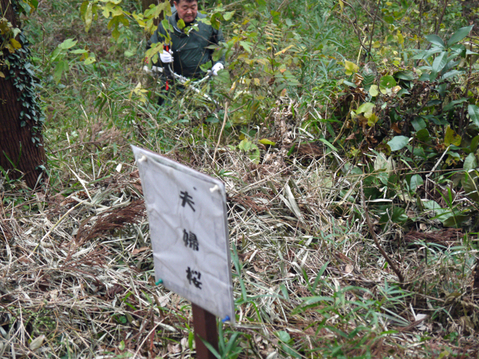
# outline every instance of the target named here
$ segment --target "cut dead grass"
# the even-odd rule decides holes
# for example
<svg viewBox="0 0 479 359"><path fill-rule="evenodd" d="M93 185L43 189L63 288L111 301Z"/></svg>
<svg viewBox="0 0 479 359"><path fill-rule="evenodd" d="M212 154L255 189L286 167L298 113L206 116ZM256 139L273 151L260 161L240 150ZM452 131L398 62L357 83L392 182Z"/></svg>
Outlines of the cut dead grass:
<svg viewBox="0 0 479 359"><path fill-rule="evenodd" d="M285 97L278 101L252 139L269 138L275 145L258 145L261 156L257 163L237 147L240 128L202 124L204 113L188 107L187 99L183 107L160 110L129 95L138 82L140 65L130 61L131 68L110 59L121 51L105 54L105 38L100 31L92 35L98 57L97 72L75 70L61 86L48 85L43 94L48 119L45 130L51 181L35 194L27 191L21 182L0 181L0 358L193 358L191 303L155 284L150 236L140 179L128 144L142 146L224 181L227 191L228 215L237 326L224 325L226 338L240 332L241 358L428 358L447 357L466 358L479 356L477 333L479 326L477 251L477 234L442 228L438 221L419 213L413 202L408 206L408 226L389 220L382 224L378 203L362 199L361 185L368 177L353 171L353 160L343 157L300 126L308 119L320 116L311 104L303 117L300 104ZM46 53L62 41L60 22L48 25L50 33L35 44L37 54ZM55 10L54 2L39 1L42 16ZM401 200L398 196L383 201Z"/></svg>
<svg viewBox="0 0 479 359"><path fill-rule="evenodd" d="M372 221L379 242L406 278L402 285L373 241L360 200L348 202L342 192L357 196L361 177L341 174L331 164L334 154L303 158L291 155L282 147L265 150L262 162L254 165L246 154L223 147L219 148L216 163L212 163L215 141L205 138L193 146L183 141L168 156L215 177L220 163L228 195L228 223L234 261L233 270L238 326L226 330L241 332L242 357L284 358L289 357L435 357L442 355L468 357L477 355L479 347L474 335L478 325L478 309L474 281L475 252L468 250L462 233L449 230L443 241L433 240L441 232L408 232L402 241L393 241L390 234L382 233L375 216ZM78 165L63 175L82 184L75 189L67 188L62 192L52 188L33 194L10 187L2 189L0 272L0 357L90 357L94 358L147 357L193 357L195 352L191 342L191 308L188 302L154 283L152 258L147 218L143 206L141 185L135 165L125 162L121 170L102 177L83 171ZM178 141L195 129L182 126ZM293 141L302 140L289 134Z"/></svg>

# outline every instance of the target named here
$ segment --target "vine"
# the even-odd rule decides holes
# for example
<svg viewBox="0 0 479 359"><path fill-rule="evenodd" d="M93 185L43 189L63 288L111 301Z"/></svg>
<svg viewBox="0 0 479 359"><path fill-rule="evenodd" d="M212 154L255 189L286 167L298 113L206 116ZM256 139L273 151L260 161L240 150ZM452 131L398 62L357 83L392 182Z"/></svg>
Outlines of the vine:
<svg viewBox="0 0 479 359"><path fill-rule="evenodd" d="M20 101L22 108L19 116L20 126L23 127L27 125L27 121L31 121L32 142L38 146L42 146L41 136L41 132L45 119L36 94L36 89L39 85L39 81L35 76L30 59L31 52L29 47L29 43L21 30L15 27L1 14L0 21L0 77L3 77L7 80L13 80L13 84L19 93L18 101ZM9 0L15 15L18 16L22 13L30 13L37 7L38 3L36 0Z"/></svg>

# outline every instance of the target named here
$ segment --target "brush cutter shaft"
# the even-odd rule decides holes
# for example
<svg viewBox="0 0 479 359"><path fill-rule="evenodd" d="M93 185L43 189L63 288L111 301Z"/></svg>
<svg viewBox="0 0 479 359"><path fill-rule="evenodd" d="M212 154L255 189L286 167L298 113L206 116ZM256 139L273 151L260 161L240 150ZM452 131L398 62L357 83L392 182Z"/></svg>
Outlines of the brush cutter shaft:
<svg viewBox="0 0 479 359"><path fill-rule="evenodd" d="M187 78L174 72L175 71L170 71L170 74L173 79L182 85L192 90L198 94L202 95L205 99L218 105L218 102L213 99L208 95L202 92L197 86L204 82L208 80L212 77L212 74L209 74L202 79L194 82ZM151 74L160 74L164 72L164 69L161 67L153 66L150 70L146 64L143 68L144 71Z"/></svg>

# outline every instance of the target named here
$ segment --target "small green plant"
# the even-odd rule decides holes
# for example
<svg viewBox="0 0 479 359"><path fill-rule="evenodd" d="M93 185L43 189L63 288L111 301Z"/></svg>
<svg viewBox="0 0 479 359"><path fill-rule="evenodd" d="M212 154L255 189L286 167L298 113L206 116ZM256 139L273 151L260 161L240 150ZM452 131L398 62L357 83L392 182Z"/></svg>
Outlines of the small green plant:
<svg viewBox="0 0 479 359"><path fill-rule="evenodd" d="M227 340L226 335L223 329L223 323L219 322L218 327L218 333L219 337L218 346L218 350L212 347L210 343L203 341L205 345L213 354L217 359L236 359L242 353L244 349L241 345L240 341L242 333L238 332L232 332L230 337Z"/></svg>

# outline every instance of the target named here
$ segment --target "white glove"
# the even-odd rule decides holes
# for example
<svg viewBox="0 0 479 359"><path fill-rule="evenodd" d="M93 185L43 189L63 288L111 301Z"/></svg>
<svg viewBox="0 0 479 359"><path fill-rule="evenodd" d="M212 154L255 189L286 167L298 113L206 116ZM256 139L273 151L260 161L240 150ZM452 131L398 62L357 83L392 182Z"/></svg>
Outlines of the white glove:
<svg viewBox="0 0 479 359"><path fill-rule="evenodd" d="M219 62L215 64L208 73L210 73L214 76L217 76L219 71L223 69L224 69L224 65L221 63Z"/></svg>
<svg viewBox="0 0 479 359"><path fill-rule="evenodd" d="M161 52L160 55L160 59L162 63L171 63L175 60L174 59L172 55L173 53L170 49L169 51L163 50L162 54Z"/></svg>

